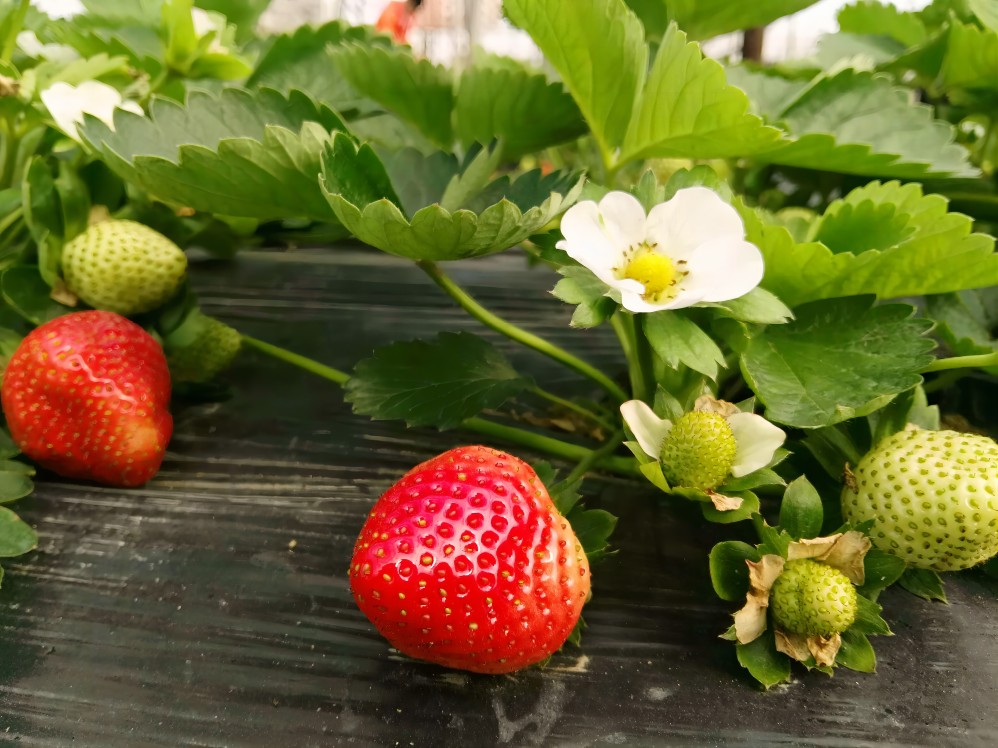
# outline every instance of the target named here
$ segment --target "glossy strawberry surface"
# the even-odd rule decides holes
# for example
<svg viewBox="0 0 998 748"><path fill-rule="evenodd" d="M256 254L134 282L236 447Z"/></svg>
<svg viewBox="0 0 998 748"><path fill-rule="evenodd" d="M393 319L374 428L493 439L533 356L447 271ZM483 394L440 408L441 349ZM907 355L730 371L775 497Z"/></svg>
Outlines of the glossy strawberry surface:
<svg viewBox="0 0 998 748"><path fill-rule="evenodd" d="M359 607L395 648L408 655L450 667L484 673L507 673L538 663L559 649L575 627L591 587L586 557L568 521L559 514L541 481L527 464L509 454L482 446L456 448L415 467L377 500L357 540L350 570L351 589Z"/></svg>
<svg viewBox="0 0 998 748"><path fill-rule="evenodd" d="M2 406L11 436L27 457L64 477L92 480L109 485L128 487L142 485L154 476L161 464L174 426L169 409L170 377L161 345L140 326L116 314L97 310L67 314L37 328L20 343L2 376Z"/></svg>

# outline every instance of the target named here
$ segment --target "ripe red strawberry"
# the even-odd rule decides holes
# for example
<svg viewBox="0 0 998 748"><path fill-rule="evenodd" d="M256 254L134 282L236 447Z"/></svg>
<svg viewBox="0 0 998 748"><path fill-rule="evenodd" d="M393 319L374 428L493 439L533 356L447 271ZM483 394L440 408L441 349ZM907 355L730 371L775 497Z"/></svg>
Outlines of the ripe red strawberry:
<svg viewBox="0 0 998 748"><path fill-rule="evenodd" d="M413 468L376 502L358 538L350 568L351 589L359 607L396 649L410 656L454 668L492 674L512 672L544 660L560 648L574 628L591 589L587 558L569 523L557 511L540 479L526 463L508 454L482 446L456 448Z"/></svg>
<svg viewBox="0 0 998 748"><path fill-rule="evenodd" d="M91 480L110 485L130 487L145 483L159 470L173 428L169 411L170 381L165 355L157 341L138 325L112 312L87 311L64 315L37 328L24 339L12 357L2 378L2 407L12 437L27 457L62 476Z"/></svg>

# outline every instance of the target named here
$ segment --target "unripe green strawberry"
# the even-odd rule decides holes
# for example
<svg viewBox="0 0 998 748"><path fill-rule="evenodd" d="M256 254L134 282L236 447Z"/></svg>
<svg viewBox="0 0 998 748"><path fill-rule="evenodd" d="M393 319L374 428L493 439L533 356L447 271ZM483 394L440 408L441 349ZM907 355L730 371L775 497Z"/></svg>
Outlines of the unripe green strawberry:
<svg viewBox="0 0 998 748"><path fill-rule="evenodd" d="M719 414L703 411L691 411L680 417L674 424L662 446L661 458L665 476L671 485L706 490L718 486L729 476L737 451L736 439L726 419Z"/></svg>
<svg viewBox="0 0 998 748"><path fill-rule="evenodd" d="M202 383L211 381L230 365L241 349L241 335L237 330L214 318L195 312L173 333L166 338L164 344L173 381Z"/></svg>
<svg viewBox="0 0 998 748"><path fill-rule="evenodd" d="M948 431L910 430L897 433L883 440L857 464L842 494L843 512L846 520L853 524L873 520L869 536L876 547L900 557L912 566L941 572L968 568L986 560L998 553L998 444L984 436Z"/></svg>
<svg viewBox="0 0 998 748"><path fill-rule="evenodd" d="M855 620L857 609L857 594L854 585L842 572L826 564L810 559L797 559L786 563L782 572L774 584L770 596L770 606L777 628L802 635L827 637L845 631Z"/></svg>
<svg viewBox="0 0 998 748"><path fill-rule="evenodd" d="M94 224L65 246L61 259L63 277L69 290L90 306L128 316L150 311L161 306L177 293L185 277L187 262L185 253L166 237L142 224L126 220L108 220Z"/></svg>

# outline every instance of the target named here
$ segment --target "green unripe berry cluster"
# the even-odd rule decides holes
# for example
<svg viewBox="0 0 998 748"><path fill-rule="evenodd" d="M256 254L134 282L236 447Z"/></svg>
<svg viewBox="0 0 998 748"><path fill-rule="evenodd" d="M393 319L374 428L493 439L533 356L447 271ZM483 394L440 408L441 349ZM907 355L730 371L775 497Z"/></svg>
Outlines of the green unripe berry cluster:
<svg viewBox="0 0 998 748"><path fill-rule="evenodd" d="M671 485L704 490L716 488L729 476L736 456L737 444L732 430L724 417L713 412L693 411L685 414L677 420L663 443L661 458L664 475Z"/></svg>
<svg viewBox="0 0 998 748"><path fill-rule="evenodd" d="M843 573L828 565L811 559L796 559L787 563L771 589L770 606L776 626L783 630L803 635L827 637L845 631L855 621L857 610L857 595L855 587Z"/></svg>

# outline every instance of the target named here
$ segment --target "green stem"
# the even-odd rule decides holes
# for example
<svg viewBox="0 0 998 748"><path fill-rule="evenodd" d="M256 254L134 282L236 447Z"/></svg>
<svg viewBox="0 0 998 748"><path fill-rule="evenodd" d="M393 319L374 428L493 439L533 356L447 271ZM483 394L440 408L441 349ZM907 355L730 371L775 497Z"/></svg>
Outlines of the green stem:
<svg viewBox="0 0 998 748"><path fill-rule="evenodd" d="M243 344L285 362L342 386L349 380L350 375L337 369L327 366L308 358L271 344L243 335L242 340Z"/></svg>
<svg viewBox="0 0 998 748"><path fill-rule="evenodd" d="M594 454L594 450L526 430L497 423L480 418L471 418L460 424L465 429L571 461L584 461ZM244 345L342 386L349 380L351 375L280 347L243 335L242 340ZM622 457L611 457L608 452L598 460L598 466L606 471L627 476L641 476L633 459Z"/></svg>
<svg viewBox="0 0 998 748"><path fill-rule="evenodd" d="M922 370L925 373L944 371L967 368L982 368L998 366L998 351L993 353L953 357L941 359L937 359Z"/></svg>
<svg viewBox="0 0 998 748"><path fill-rule="evenodd" d="M601 461L610 457L620 446L624 439L624 434L623 430L618 430L609 438L605 444L598 449L593 451L586 457L582 459L572 471L568 474L564 480L567 485L583 478L586 473L594 466L600 464Z"/></svg>
<svg viewBox="0 0 998 748"><path fill-rule="evenodd" d="M12 15L6 37L3 41L3 46L0 50L0 62L9 63L13 54L16 44L17 35L22 31L25 18L30 4L30 0L21 0L18 8Z"/></svg>
<svg viewBox="0 0 998 748"><path fill-rule="evenodd" d="M604 418L581 405L543 389L538 386L531 386L530 392L560 407L573 412L596 424L608 432L612 432L615 426Z"/></svg>
<svg viewBox="0 0 998 748"><path fill-rule="evenodd" d="M458 285L433 262L424 260L416 263L435 283L469 314L483 324L513 340L549 357L593 381L620 403L628 398L627 393L605 374L598 369L556 345L511 323L486 309Z"/></svg>
<svg viewBox="0 0 998 748"><path fill-rule="evenodd" d="M612 326L617 335L627 361L633 398L649 401L654 391L653 381L650 375L651 366L650 359L651 352L646 340L638 328L638 324L634 316L619 311L611 319Z"/></svg>
<svg viewBox="0 0 998 748"><path fill-rule="evenodd" d="M593 450L519 428L509 426L480 418L472 418L462 422L462 427L480 434L542 452L570 461L587 462L598 452L602 452L606 445L597 450ZM608 456L610 452L614 451L620 442L590 463L606 471L626 476L641 477L634 458Z"/></svg>

